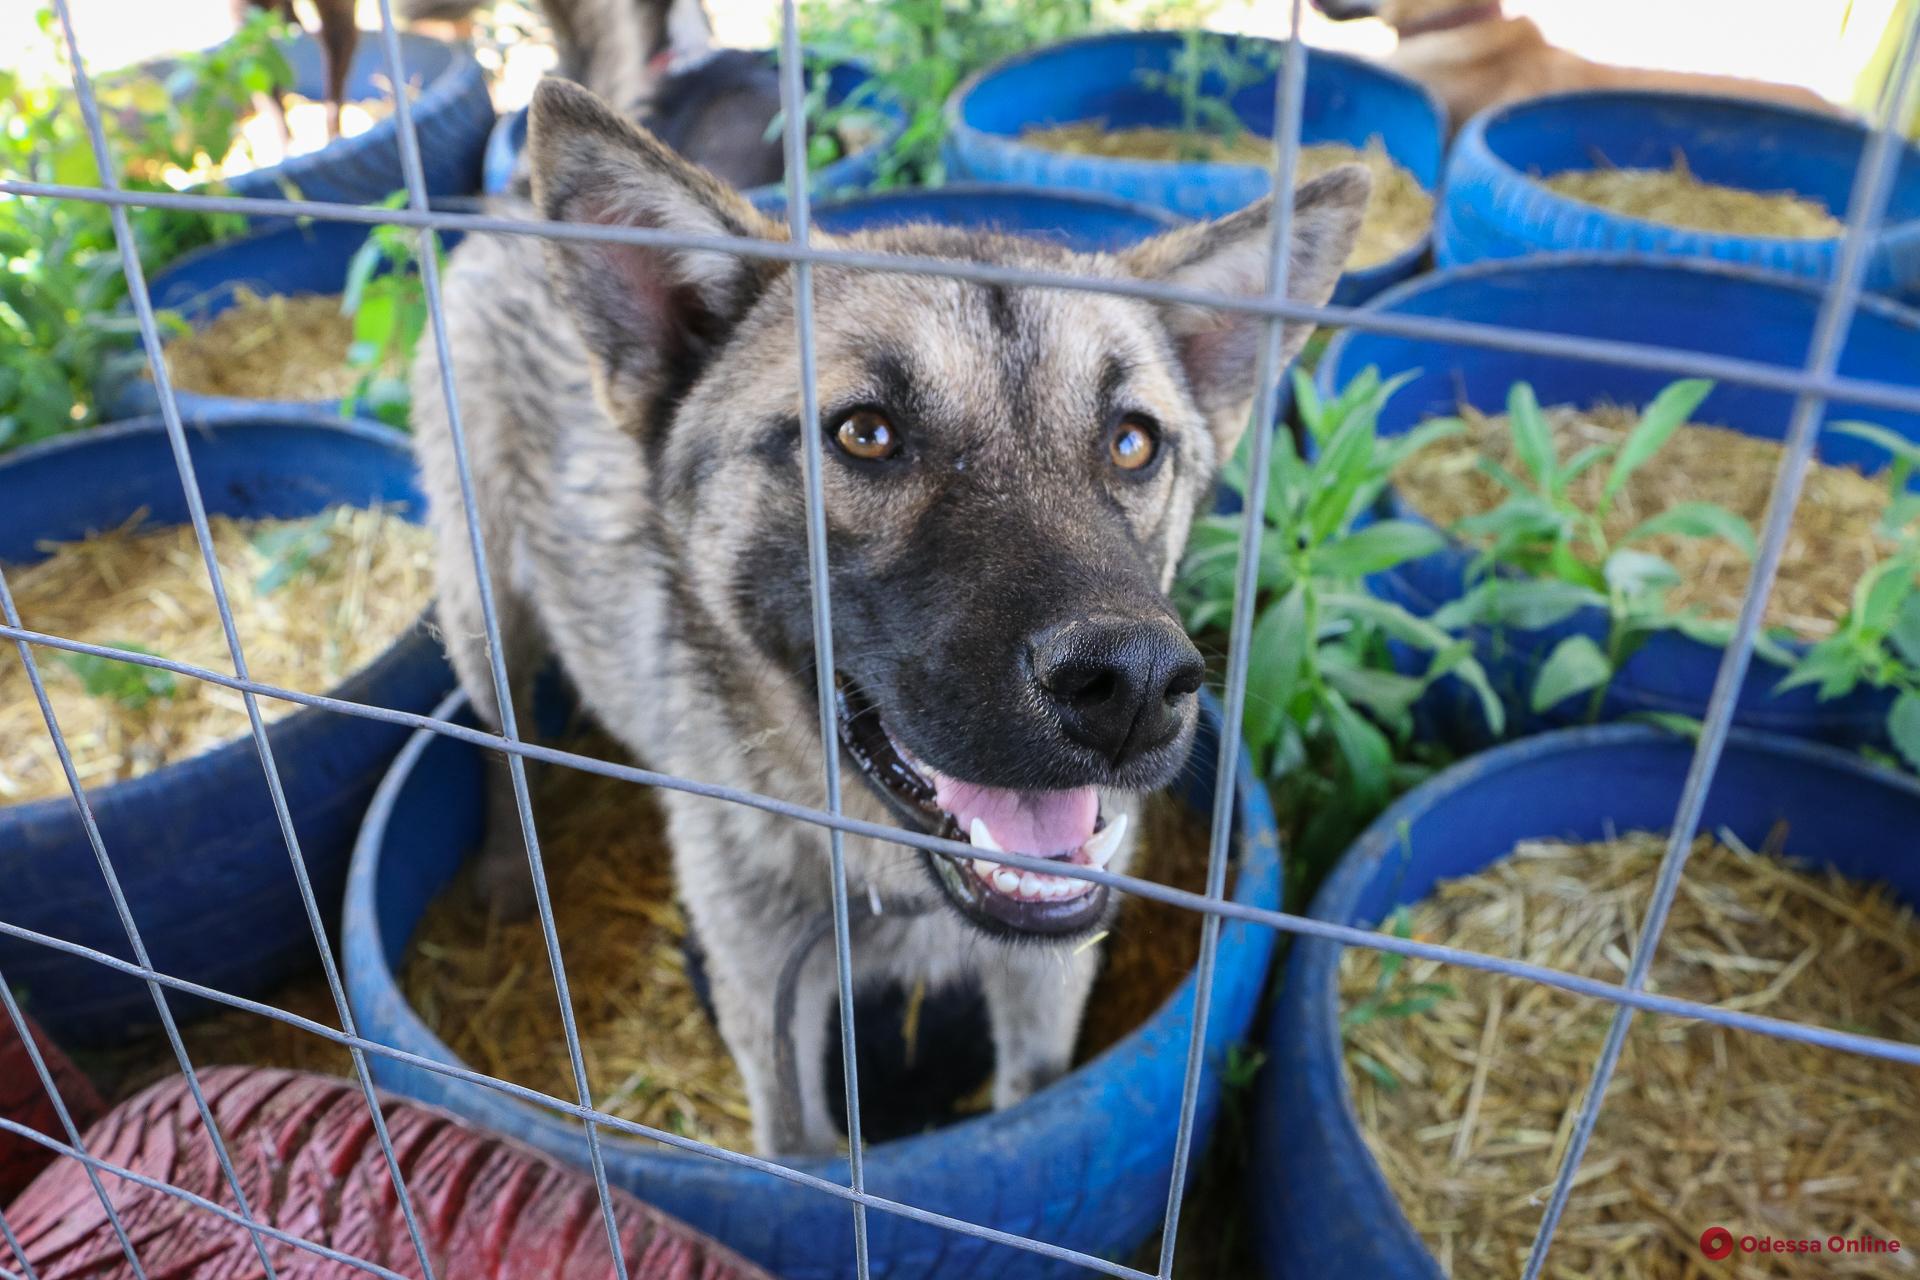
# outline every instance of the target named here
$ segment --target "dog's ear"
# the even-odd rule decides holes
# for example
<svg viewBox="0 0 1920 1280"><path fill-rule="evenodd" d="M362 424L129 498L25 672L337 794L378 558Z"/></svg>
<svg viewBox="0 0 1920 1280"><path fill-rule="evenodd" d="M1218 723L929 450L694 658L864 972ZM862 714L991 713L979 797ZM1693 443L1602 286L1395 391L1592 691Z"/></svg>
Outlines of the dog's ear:
<svg viewBox="0 0 1920 1280"><path fill-rule="evenodd" d="M1270 197L1222 219L1169 232L1129 250L1124 259L1133 275L1193 289L1255 298L1267 290L1272 237ZM1255 389L1257 356L1266 320L1254 314L1174 304L1162 307L1162 320L1173 338L1194 395L1220 441L1221 457L1230 454L1247 424ZM1371 178L1364 166L1343 165L1300 187L1295 194L1287 288L1289 299L1311 305L1327 303L1356 240L1371 189ZM1282 366L1291 361L1313 330L1310 324L1287 322L1283 329Z"/></svg>
<svg viewBox="0 0 1920 1280"><path fill-rule="evenodd" d="M647 426L637 420L651 397L730 326L785 264L712 250L573 240L549 240L546 247L557 287L575 317L616 421L625 426ZM785 240L785 230L716 178L686 161L648 133L615 114L591 92L561 79L542 80L532 101L529 136L534 203L547 220L675 232L715 238L750 237Z"/></svg>

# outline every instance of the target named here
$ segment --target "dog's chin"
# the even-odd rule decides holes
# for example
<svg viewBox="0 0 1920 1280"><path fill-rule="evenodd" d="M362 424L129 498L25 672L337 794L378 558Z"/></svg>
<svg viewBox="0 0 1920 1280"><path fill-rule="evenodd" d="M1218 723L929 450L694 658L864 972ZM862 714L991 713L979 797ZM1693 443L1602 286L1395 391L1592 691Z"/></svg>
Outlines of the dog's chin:
<svg viewBox="0 0 1920 1280"><path fill-rule="evenodd" d="M1050 791L1016 791L979 785L948 776L918 760L889 732L878 709L857 686L843 678L837 681L841 743L867 783L909 828L991 851L1019 853L1085 867L1106 868L1124 839L1127 820L1124 814L1110 822L1101 812L1099 792L1092 786ZM987 858L966 859L921 850L922 863L955 911L988 934L1015 939L1067 941L1101 928L1109 919L1112 894L1105 885L1003 865Z"/></svg>

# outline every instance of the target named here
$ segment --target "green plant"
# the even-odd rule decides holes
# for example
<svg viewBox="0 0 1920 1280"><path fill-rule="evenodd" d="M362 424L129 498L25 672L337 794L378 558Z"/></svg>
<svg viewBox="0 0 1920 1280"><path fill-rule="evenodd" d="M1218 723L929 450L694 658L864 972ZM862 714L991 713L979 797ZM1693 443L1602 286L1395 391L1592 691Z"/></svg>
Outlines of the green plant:
<svg viewBox="0 0 1920 1280"><path fill-rule="evenodd" d="M0 196L0 418L0 451L92 424L99 385L140 355L129 352L136 324L122 309L126 288L108 206L75 201ZM124 186L137 191L164 191L224 153L246 105L246 84L272 83L284 66L269 36L276 30L262 15L225 47L179 59L167 84L138 73L103 79L98 85L105 131ZM96 160L82 116L69 90L0 71L0 170L29 181L71 185L97 185ZM245 231L244 218L137 207L127 212L142 266L150 272L188 250ZM56 41L52 12L38 14L44 38Z"/></svg>
<svg viewBox="0 0 1920 1280"><path fill-rule="evenodd" d="M281 45L291 32L284 18L272 11L252 9L232 36L218 47L180 57L165 82L164 119L171 132L167 147L174 162L189 170L217 163L227 154L258 97L280 97L292 88L296 77Z"/></svg>
<svg viewBox="0 0 1920 1280"><path fill-rule="evenodd" d="M832 62L809 50L805 97L803 101L804 117L811 124L806 149L808 170L819 170L866 144L867 139L879 136L885 126L871 104L876 87L870 81L838 104L829 102ZM764 135L766 142L780 139L784 130L784 113L783 109L775 112Z"/></svg>
<svg viewBox="0 0 1920 1280"><path fill-rule="evenodd" d="M1400 982L1407 956L1397 952L1383 951L1379 953L1379 970L1371 993L1342 1010L1340 1023L1343 1036L1382 1019L1403 1019L1426 1012L1441 1000L1453 997L1457 993L1450 984L1435 982ZM1354 1050L1350 1060L1384 1089L1391 1091L1399 1087L1399 1078L1373 1054ZM1400 939L1411 939L1411 919L1405 906L1394 909L1382 931Z"/></svg>
<svg viewBox="0 0 1920 1280"><path fill-rule="evenodd" d="M1259 549L1256 616L1251 635L1244 735L1256 769L1270 782L1287 831L1292 874L1309 883L1390 798L1425 772L1413 758L1412 706L1434 681L1452 673L1475 689L1491 722L1503 723L1502 709L1467 641L1365 590L1364 578L1441 549L1444 537L1426 524L1403 520L1365 521L1402 458L1460 424L1445 424L1386 441L1376 431L1379 409L1405 378L1384 382L1369 368L1332 402L1323 403L1306 377L1295 372L1295 395L1314 449L1306 460L1285 431L1274 435ZM1197 521L1177 591L1190 629L1198 635L1223 627L1231 611L1244 513ZM1245 497L1248 477L1245 446L1223 475L1225 487ZM1389 640L1425 658L1415 675L1396 669Z"/></svg>
<svg viewBox="0 0 1920 1280"><path fill-rule="evenodd" d="M333 545L327 517L320 516L311 519L293 522L260 532L249 543L267 562L255 581L256 590L264 594L276 592L309 569L314 559L325 554Z"/></svg>
<svg viewBox="0 0 1920 1280"><path fill-rule="evenodd" d="M1151 92L1166 94L1180 103L1183 160L1206 160L1214 157L1206 142L1212 137L1231 143L1247 130L1231 103L1239 92L1272 76L1280 62L1280 49L1276 46L1234 39L1216 32L1192 27L1182 33L1181 46L1172 59L1170 72L1143 70L1135 73L1135 80Z"/></svg>
<svg viewBox="0 0 1920 1280"><path fill-rule="evenodd" d="M1879 444L1892 455L1888 500L1878 531L1897 546L1866 573L1854 585L1850 607L1831 636L1810 647L1776 688L1777 692L1813 684L1822 701L1844 696L1862 685L1895 692L1886 724L1895 751L1910 769L1920 773L1920 496L1908 488L1920 460L1920 446L1885 428L1863 423L1834 423L1831 429Z"/></svg>
<svg viewBox="0 0 1920 1280"><path fill-rule="evenodd" d="M69 652L60 654L61 662L81 680L86 693L90 696L109 699L131 710L142 710L155 700L172 699L178 692L177 682L171 672L101 656ZM134 642L118 641L112 647L158 657L152 650Z"/></svg>
<svg viewBox="0 0 1920 1280"><path fill-rule="evenodd" d="M944 106L951 93L965 77L996 60L1040 44L1089 31L1095 26L1095 0L889 0L808 0L801 9L802 37L816 56L829 61L856 61L865 64L910 114L905 132L882 160L877 185L883 188L917 183L938 184L944 176L941 148L947 128Z"/></svg>
<svg viewBox="0 0 1920 1280"><path fill-rule="evenodd" d="M430 317L418 255L418 232L405 226L376 225L351 260L341 302L342 313L353 318L354 335L347 362L360 376L341 406L344 416L367 410L382 421L402 430L408 426L411 403L406 371ZM405 192L390 194L382 207L397 208L405 204ZM445 252L436 233L433 243L438 260L444 265Z"/></svg>
<svg viewBox="0 0 1920 1280"><path fill-rule="evenodd" d="M1453 632L1475 625L1532 630L1558 625L1589 606L1606 611L1605 645L1580 632L1561 639L1542 662L1528 696L1533 710L1542 711L1586 693L1589 716L1596 716L1616 670L1654 633L1673 629L1715 645L1726 642L1729 626L1668 608L1667 597L1681 576L1671 563L1638 545L1657 535L1723 538L1751 557L1755 536L1744 518L1707 502L1680 502L1611 539L1605 525L1619 494L1634 473L1652 459L1713 388L1707 380L1681 380L1662 389L1618 445L1593 445L1560 459L1552 428L1530 385L1517 382L1509 391L1507 423L1518 471L1486 457L1478 465L1508 492L1499 507L1458 521L1452 530L1480 550L1470 566L1468 591L1433 614L1433 622ZM1571 494L1573 481L1602 463L1609 467L1601 496L1590 511ZM1775 643L1765 641L1767 656L1792 661Z"/></svg>

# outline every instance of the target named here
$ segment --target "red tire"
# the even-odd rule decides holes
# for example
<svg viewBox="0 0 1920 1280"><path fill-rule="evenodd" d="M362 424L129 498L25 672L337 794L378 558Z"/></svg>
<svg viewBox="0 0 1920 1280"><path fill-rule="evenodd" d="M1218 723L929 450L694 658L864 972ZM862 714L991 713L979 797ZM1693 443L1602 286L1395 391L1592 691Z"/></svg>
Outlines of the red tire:
<svg viewBox="0 0 1920 1280"><path fill-rule="evenodd" d="M0 1017L0 1115L65 1143L67 1135L31 1061L24 1042L11 1018ZM105 1109L95 1087L31 1019L27 1020L33 1037L76 1124L86 1127ZM22 1191L56 1155L47 1147L9 1132L0 1132L0 1206Z"/></svg>
<svg viewBox="0 0 1920 1280"><path fill-rule="evenodd" d="M383 1097L382 1108L436 1276L475 1280L604 1280L614 1274L599 1204L592 1181L519 1144L485 1133L427 1106ZM218 1067L202 1074L203 1087L258 1221L410 1277L422 1274L362 1093L351 1081L284 1071ZM183 1080L156 1085L113 1111L86 1136L97 1157L231 1207L234 1203ZM132 1272L82 1166L65 1158L42 1174L8 1211L9 1220L41 1280L103 1280ZM251 1276L260 1269L247 1230L176 1197L108 1174L102 1178L150 1280ZM629 1275L634 1280L771 1280L766 1272L624 1192L612 1193ZM365 1272L268 1236L266 1243L277 1273L287 1280L345 1280Z"/></svg>

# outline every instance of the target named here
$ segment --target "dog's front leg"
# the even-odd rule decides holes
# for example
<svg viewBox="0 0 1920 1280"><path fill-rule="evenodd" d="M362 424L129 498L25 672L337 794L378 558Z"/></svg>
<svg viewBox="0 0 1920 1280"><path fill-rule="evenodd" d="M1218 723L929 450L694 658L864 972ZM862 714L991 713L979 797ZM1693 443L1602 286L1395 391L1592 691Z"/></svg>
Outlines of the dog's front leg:
<svg viewBox="0 0 1920 1280"><path fill-rule="evenodd" d="M794 944L810 940L804 935L798 938L769 937L743 971L723 977L724 962L713 964L713 993L720 1030L741 1072L751 1108L755 1145L762 1154L801 1154L833 1151L840 1137L826 1102L825 1055L829 1014L838 993L831 941L813 945L790 984L775 981L776 958L790 955Z"/></svg>
<svg viewBox="0 0 1920 1280"><path fill-rule="evenodd" d="M1010 1107L1065 1073L1070 1066L1085 1005L1098 969L1098 951L1091 947L1078 951L1040 947L1009 947L987 957L981 976L993 1037L996 1065L993 1098L995 1109Z"/></svg>

